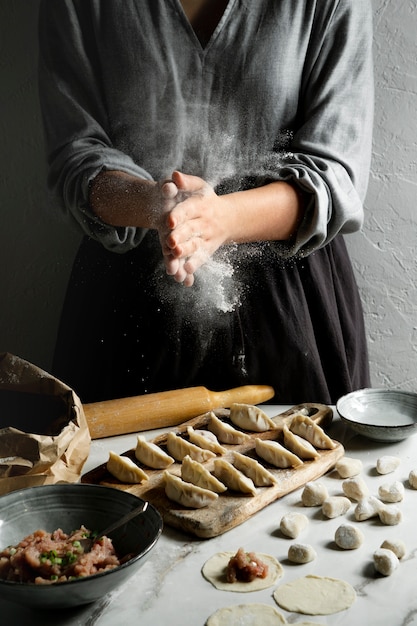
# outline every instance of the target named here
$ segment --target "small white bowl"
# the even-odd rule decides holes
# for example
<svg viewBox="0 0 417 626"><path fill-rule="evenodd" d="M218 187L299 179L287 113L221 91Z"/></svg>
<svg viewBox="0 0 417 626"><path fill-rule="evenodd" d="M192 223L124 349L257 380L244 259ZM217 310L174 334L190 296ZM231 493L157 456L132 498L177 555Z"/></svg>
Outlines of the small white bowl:
<svg viewBox="0 0 417 626"><path fill-rule="evenodd" d="M400 390L378 389L371 389L367 388L352 392L340 398L336 404L336 408L341 418L356 432L372 440L383 442L389 442L400 441L417 432L417 394Z"/></svg>

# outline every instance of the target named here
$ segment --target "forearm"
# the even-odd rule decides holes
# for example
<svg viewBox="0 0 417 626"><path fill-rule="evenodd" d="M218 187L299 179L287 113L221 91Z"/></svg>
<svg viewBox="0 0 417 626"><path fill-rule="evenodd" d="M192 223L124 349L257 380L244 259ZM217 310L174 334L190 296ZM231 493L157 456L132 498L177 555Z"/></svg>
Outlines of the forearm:
<svg viewBox="0 0 417 626"><path fill-rule="evenodd" d="M143 179L118 171L102 171L93 181L90 189L89 200L91 209L104 223L117 227L126 227L133 226L141 228L155 228L159 216L160 202L157 191L157 183Z"/></svg>
<svg viewBox="0 0 417 626"><path fill-rule="evenodd" d="M306 195L297 186L284 182L274 182L261 187L233 193L225 197L228 205L225 217L226 222L227 236L225 243L242 243L271 240L280 241L286 241L292 239L296 233L299 224L303 217L306 203Z"/></svg>

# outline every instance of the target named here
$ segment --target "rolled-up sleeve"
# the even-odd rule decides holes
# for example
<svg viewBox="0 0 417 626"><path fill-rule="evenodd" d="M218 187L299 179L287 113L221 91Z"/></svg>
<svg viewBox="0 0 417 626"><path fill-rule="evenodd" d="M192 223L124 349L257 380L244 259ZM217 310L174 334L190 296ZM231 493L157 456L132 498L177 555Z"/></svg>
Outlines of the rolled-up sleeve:
<svg viewBox="0 0 417 626"><path fill-rule="evenodd" d="M350 233L361 229L364 217L363 203L367 188L371 156L374 101L372 45L372 13L370 3L351 0L336 3L331 15L321 15L322 23L317 24L314 31L323 35L311 39L306 60L301 98L301 123L294 134L291 149L279 170L278 178L294 182L307 192L309 200L304 220L299 229L292 253L306 254L326 244L339 233Z"/></svg>
<svg viewBox="0 0 417 626"><path fill-rule="evenodd" d="M125 153L113 147L107 132L107 115L100 80L100 63L95 45L91 15L91 4L64 0L50 2L43 0L40 5L39 18L39 94L43 118L49 171L48 184L66 216L80 227L83 233L99 241L108 249L121 252L134 248L142 239L146 230L132 227L122 228L107 225L94 214L89 207L88 197L91 180L103 169L122 171L142 178L151 179L150 174L140 167Z"/></svg>
<svg viewBox="0 0 417 626"><path fill-rule="evenodd" d="M288 254L306 255L327 244L339 233L345 234L357 231L362 227L364 216L363 203L367 188L372 148L372 133L374 106L372 42L372 10L369 2L360 3L355 0L346 0L332 3L322 3L331 8L331 12L317 11L316 22L311 32L304 68L300 97L300 111L288 154L275 156L267 169L269 179L287 181L297 185L306 193L307 203L306 213L291 247L285 248Z"/></svg>

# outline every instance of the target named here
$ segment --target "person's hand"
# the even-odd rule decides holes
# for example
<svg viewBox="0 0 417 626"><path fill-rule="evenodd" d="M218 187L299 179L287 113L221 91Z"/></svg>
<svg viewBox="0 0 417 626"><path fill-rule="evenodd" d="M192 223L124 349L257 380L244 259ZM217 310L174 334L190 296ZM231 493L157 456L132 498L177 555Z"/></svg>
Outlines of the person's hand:
<svg viewBox="0 0 417 626"><path fill-rule="evenodd" d="M226 240L226 230L224 226L224 211L223 200L206 181L198 177L184 174L179 172L174 172L171 180L179 192L174 198L178 201L166 217L167 236L161 238L161 242L167 273L173 276L175 280L189 286L194 282L194 275L197 269L203 265Z"/></svg>
<svg viewBox="0 0 417 626"><path fill-rule="evenodd" d="M169 237L171 230L168 224L167 215L177 204L186 198L186 194L180 191L176 185L172 180L164 180L158 184L158 188L161 195L162 203L162 211L158 220L158 226L157 228L164 259L165 267L167 274L173 277L176 282L182 283L186 286L191 286L194 282L194 278L193 274L189 274L184 268L185 258L176 257L171 253L171 249L167 245L167 237Z"/></svg>

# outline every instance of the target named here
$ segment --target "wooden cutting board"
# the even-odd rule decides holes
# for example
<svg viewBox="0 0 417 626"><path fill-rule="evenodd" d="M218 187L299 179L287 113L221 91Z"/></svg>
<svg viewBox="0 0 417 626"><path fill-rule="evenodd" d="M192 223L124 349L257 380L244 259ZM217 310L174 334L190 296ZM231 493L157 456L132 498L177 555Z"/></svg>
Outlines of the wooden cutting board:
<svg viewBox="0 0 417 626"><path fill-rule="evenodd" d="M168 499L165 494L163 480L163 470L154 470L142 466L150 478L140 484L125 484L120 482L109 473L105 463L83 475L80 482L105 485L129 492L152 503L160 512L165 524L201 538L209 538L217 536L244 522L255 513L274 501L323 475L334 467L336 463L344 454L344 449L341 443L335 441L336 447L330 450L318 450L319 455L317 459L305 462L297 468L281 469L274 468L258 457L256 457L278 480L274 486L257 488L257 494L253 496L244 495L228 490L219 496L215 502L202 509L191 509L185 508ZM288 423L294 415L302 410L307 413L313 420L324 428L331 422L333 415L332 409L325 405L304 402L273 418L277 428L261 433L247 433L250 437L245 443L236 445L221 444L227 451L221 458L232 461L233 451L254 456L255 438L279 440L284 422ZM174 432L186 436L188 426L198 429L204 429L209 421L211 413L205 413L171 430ZM226 421L229 414L228 408L214 411L216 416ZM169 471L180 476L182 464L177 462L169 467ZM152 440L163 449L166 442L166 433ZM123 453L137 463L133 449ZM208 470L212 469L213 459L203 463Z"/></svg>

